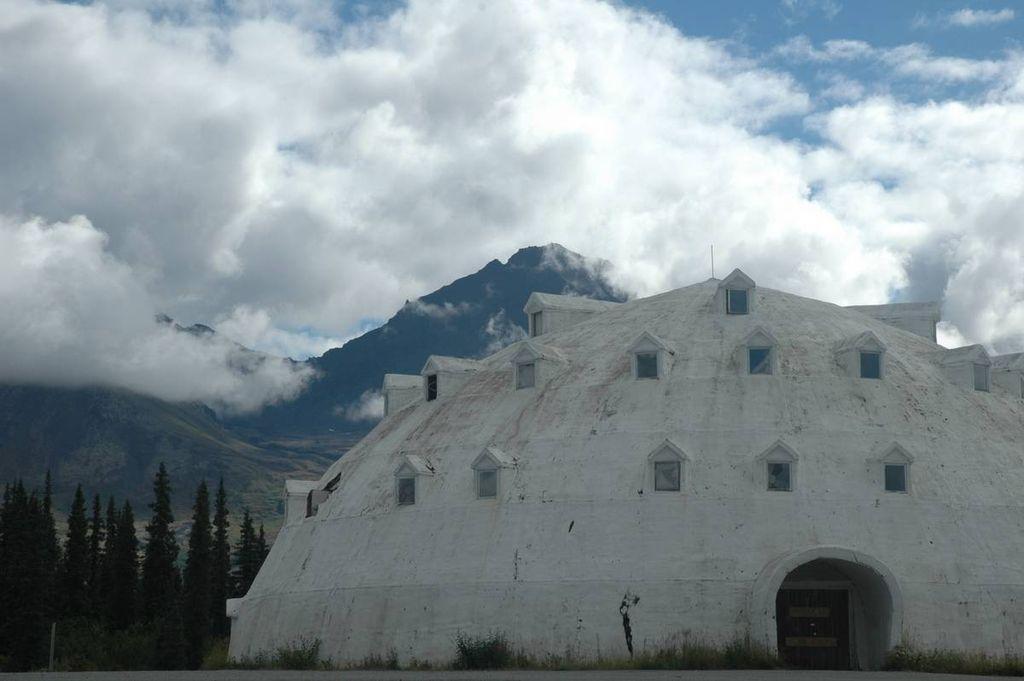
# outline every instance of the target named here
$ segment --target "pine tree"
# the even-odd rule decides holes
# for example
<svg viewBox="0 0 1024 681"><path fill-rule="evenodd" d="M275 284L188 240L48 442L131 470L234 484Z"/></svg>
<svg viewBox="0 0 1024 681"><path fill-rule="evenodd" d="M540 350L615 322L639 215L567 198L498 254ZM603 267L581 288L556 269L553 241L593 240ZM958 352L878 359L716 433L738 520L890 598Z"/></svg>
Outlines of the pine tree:
<svg viewBox="0 0 1024 681"><path fill-rule="evenodd" d="M202 661L208 638L210 622L212 543L210 519L209 494L204 480L197 489L193 511L192 526L189 534L187 554L183 577L182 619L184 624L187 668L198 669Z"/></svg>
<svg viewBox="0 0 1024 681"><path fill-rule="evenodd" d="M61 561L61 553L56 530L54 517L52 511L52 479L48 469L45 476L44 491L41 508L41 513L38 518L40 524L38 541L40 542L41 559L40 590L44 605L43 610L43 618L50 621L57 616L57 607L60 602L57 591L57 571Z"/></svg>
<svg viewBox="0 0 1024 681"><path fill-rule="evenodd" d="M256 568L256 574L258 572L269 553L269 548L266 539L264 527L263 523L261 522L259 527L258 536L256 544L256 555L258 559L258 564Z"/></svg>
<svg viewBox="0 0 1024 681"><path fill-rule="evenodd" d="M235 587L235 593L237 597L243 597L248 591L258 571L258 564L256 556L257 546L257 540L252 519L247 508L243 510L243 516L239 540L236 546L235 555L235 571L234 575Z"/></svg>
<svg viewBox="0 0 1024 681"><path fill-rule="evenodd" d="M128 629L136 620L136 594L138 586L138 542L135 531L133 510L130 503L126 500L120 513L116 515L111 525L110 507L108 507L108 529L107 541L108 569L107 621L110 628L116 630ZM109 505L114 506L112 497Z"/></svg>
<svg viewBox="0 0 1024 681"><path fill-rule="evenodd" d="M177 598L176 584L177 578L176 562L179 550L172 530L173 516L171 509L170 484L165 466L162 462L154 479L154 500L150 507L153 515L146 527L147 537L142 568L142 616L145 621L152 621L168 611L170 601Z"/></svg>
<svg viewBox="0 0 1024 681"><path fill-rule="evenodd" d="M176 566L178 547L172 530L173 516L171 509L170 482L165 466L162 462L154 479L154 500L151 505L152 516L146 527L147 540L143 558L141 591L143 620L156 624L156 633L154 666L161 669L176 669L182 667L184 647L180 607L180 575Z"/></svg>
<svg viewBox="0 0 1024 681"><path fill-rule="evenodd" d="M62 614L68 617L81 617L89 613L89 602L88 580L89 572L89 548L85 499L81 485L77 485L70 513L68 517L68 525L62 563L60 567L58 584L61 592Z"/></svg>
<svg viewBox="0 0 1024 681"><path fill-rule="evenodd" d="M113 587L115 583L114 570L119 524L120 520L114 498L109 496L105 516L105 535L102 556L100 583L97 590L97 599L100 605L100 609L108 625L111 626L112 619L112 599Z"/></svg>
<svg viewBox="0 0 1024 681"><path fill-rule="evenodd" d="M226 493L223 478L221 478L215 498L213 547L211 553L211 606L210 611L211 633L214 637L224 637L230 634L230 622L226 614L226 600L232 594L231 581L231 550L228 533L229 523Z"/></svg>
<svg viewBox="0 0 1024 681"><path fill-rule="evenodd" d="M100 612L102 587L103 545L105 529L102 517L102 505L100 495L95 494L92 505L92 513L89 525L88 544L88 586L91 617L98 617Z"/></svg>
<svg viewBox="0 0 1024 681"><path fill-rule="evenodd" d="M3 588L0 592L0 638L7 671L25 671L41 664L45 655L45 642L48 619L47 599L51 594L46 590L52 586L52 566L45 564L49 548L45 544L48 514L45 505L35 493L28 494L22 482L18 480L6 496L4 503L0 555L4 556L0 571Z"/></svg>

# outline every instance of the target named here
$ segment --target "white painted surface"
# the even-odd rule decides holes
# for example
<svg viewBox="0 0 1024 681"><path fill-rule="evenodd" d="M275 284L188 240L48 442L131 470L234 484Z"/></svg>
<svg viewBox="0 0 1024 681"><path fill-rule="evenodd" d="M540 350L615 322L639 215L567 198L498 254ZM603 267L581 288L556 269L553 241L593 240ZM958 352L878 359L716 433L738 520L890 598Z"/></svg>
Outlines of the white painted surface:
<svg viewBox="0 0 1024 681"><path fill-rule="evenodd" d="M1020 400L995 384L987 394L951 381L934 342L848 309L767 289L753 289L750 315L725 315L715 303L719 281L712 281L616 306L542 339L564 357L534 389L514 390L512 359L523 347L517 343L481 361L456 392L393 413L323 475L321 485L340 474L340 486L311 518L284 527L233 623L231 655L249 655L305 637L320 637L324 656L351 662L394 649L401 659L449 660L459 631L477 634L500 630L533 654L623 655L626 651L618 606L627 590L641 599L629 612L637 648L688 635L722 642L747 635L774 645L774 613L768 605L788 569L824 552L860 576L865 616L885 619L877 603L890 599L889 626L877 648L905 638L921 646L1024 653L1024 409ZM836 347L868 330L886 350L884 380L853 378L837 359ZM661 380L634 380L630 344L646 330L677 351ZM680 493L652 494L649 454L667 440L687 456ZM737 364L736 348L760 325L777 341L775 374L749 377ZM476 499L472 463L490 445L515 458L517 465L503 470L498 499ZM779 441L799 456L793 492L767 492L761 455ZM913 459L911 494L885 493L879 459L896 444ZM397 507L393 473L410 455L429 462L434 474L418 476L416 505ZM892 594L882 599L877 584L892 584Z"/></svg>

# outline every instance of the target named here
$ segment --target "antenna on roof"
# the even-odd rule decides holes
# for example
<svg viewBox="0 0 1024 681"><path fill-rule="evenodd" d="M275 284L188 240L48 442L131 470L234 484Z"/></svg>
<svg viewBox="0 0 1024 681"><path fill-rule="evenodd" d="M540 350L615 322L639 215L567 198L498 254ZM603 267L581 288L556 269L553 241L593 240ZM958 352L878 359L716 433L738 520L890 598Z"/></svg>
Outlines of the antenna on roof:
<svg viewBox="0 0 1024 681"><path fill-rule="evenodd" d="M715 276L714 269L714 248L712 243L710 247L711 253L711 277L713 280Z"/></svg>

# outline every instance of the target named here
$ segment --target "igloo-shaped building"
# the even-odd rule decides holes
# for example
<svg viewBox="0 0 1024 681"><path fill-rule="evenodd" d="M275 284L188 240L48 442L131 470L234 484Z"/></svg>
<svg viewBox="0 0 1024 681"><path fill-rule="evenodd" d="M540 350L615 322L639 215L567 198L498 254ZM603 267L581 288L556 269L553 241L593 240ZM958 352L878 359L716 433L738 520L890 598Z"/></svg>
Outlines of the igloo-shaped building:
<svg viewBox="0 0 1024 681"><path fill-rule="evenodd" d="M720 643L744 638L779 651L794 665L874 669L901 640L925 647L1024 653L1024 384L1020 357L990 358L981 345L949 350L935 344L936 303L847 308L759 287L738 269L728 277L621 304L534 293L527 304L531 336L479 361L432 356L419 376L387 376L384 387L388 412L377 427L315 482L291 481L287 487L287 520L250 591L230 603L232 656L248 656L305 638L321 640L321 655L349 663L395 651L400 659L450 660L458 633L500 632L529 653L586 657L627 655L626 617L636 649L689 637Z"/></svg>

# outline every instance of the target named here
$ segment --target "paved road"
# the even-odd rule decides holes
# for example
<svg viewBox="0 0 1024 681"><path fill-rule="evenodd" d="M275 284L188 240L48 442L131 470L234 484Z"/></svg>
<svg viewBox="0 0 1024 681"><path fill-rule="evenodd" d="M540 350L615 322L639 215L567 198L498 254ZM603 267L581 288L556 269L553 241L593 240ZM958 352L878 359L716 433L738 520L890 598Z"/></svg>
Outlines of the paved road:
<svg viewBox="0 0 1024 681"><path fill-rule="evenodd" d="M891 672L850 672L774 670L768 671L588 671L554 672L520 671L465 672L440 671L434 672L357 671L343 672L259 671L126 672L0 674L0 679L35 681L181 681L346 681L635 681L788 681L792 679L796 681L976 681L999 678L992 677Z"/></svg>

